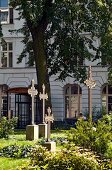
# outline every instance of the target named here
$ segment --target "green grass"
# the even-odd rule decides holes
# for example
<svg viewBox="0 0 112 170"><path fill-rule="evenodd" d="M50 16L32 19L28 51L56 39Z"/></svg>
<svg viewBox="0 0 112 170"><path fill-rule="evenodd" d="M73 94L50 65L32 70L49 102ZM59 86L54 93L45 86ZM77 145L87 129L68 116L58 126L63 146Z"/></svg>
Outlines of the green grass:
<svg viewBox="0 0 112 170"><path fill-rule="evenodd" d="M0 139L0 148L2 148L9 145L15 145L13 144L22 145L32 145L36 143L38 141L30 141L26 140L26 132L24 131L15 131L15 134L14 135L10 135L9 139Z"/></svg>
<svg viewBox="0 0 112 170"><path fill-rule="evenodd" d="M14 170L18 169L18 167L29 162L29 159L19 159L5 158L0 157L0 170Z"/></svg>
<svg viewBox="0 0 112 170"><path fill-rule="evenodd" d="M33 145L38 141L30 141L26 140L26 134L25 130L23 131L18 130L17 132L16 130L14 135L10 135L9 139L0 139L0 148L2 148L6 146L13 145L20 145L18 146L25 145ZM16 170L18 166L20 166L27 163L27 161L29 161L28 157L26 160L26 158L20 159L10 158L0 157L0 170Z"/></svg>

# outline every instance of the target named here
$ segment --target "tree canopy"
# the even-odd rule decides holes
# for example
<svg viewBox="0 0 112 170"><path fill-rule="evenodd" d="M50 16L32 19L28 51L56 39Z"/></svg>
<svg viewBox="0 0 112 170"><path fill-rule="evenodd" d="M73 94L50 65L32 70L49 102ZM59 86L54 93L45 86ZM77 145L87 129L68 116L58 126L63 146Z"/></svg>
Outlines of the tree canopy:
<svg viewBox="0 0 112 170"><path fill-rule="evenodd" d="M24 18L26 23L21 31L26 34L27 38L23 41L27 47L24 49L23 54L24 54L27 49L30 53L31 42L29 46L29 40L28 36L30 35L28 31L30 31L32 35L36 33L32 32L30 25L37 33L39 29L42 29L44 37L44 48L47 61L47 66L49 69L49 73L50 75L58 73L60 79L64 79L68 76L72 76L79 80L85 78L84 76L85 68L82 64L82 60L86 58L93 60L100 58L102 59L101 61L102 65L108 64L106 62L111 62L112 50L112 16L111 12L112 6L112 2L108 0L79 0L81 1L73 0L34 0L30 1L26 0L22 1L23 0L10 0L12 6L19 10L20 18ZM92 42L98 39L100 42L100 46L95 47ZM87 47L96 51L94 56L89 52ZM19 61L21 61L22 57L26 55L20 55ZM27 28L27 33L25 30Z"/></svg>
<svg viewBox="0 0 112 170"><path fill-rule="evenodd" d="M104 65L108 64L112 64L112 27L112 0L23 0L10 0L10 5L19 11L19 19L24 19L24 23L23 27L16 32L22 32L24 35L23 43L25 44L25 48L24 48L22 53L18 60L19 63L25 55L27 50L30 53L29 62L31 64L35 61L36 70L38 83L38 89L40 92L43 82L47 88L47 92L50 97L50 90L49 75L56 74L58 79L65 80L66 76L74 77L74 80L84 81L86 74L85 75L86 69L83 63L84 59L92 60L101 59L101 64ZM90 52L94 50L94 55ZM99 45L96 44L99 40Z"/></svg>

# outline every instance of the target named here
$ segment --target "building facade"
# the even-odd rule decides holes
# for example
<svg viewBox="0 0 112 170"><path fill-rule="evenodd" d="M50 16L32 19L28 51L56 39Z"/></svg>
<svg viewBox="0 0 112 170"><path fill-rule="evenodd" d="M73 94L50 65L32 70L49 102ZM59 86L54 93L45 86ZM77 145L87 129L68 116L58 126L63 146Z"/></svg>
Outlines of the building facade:
<svg viewBox="0 0 112 170"><path fill-rule="evenodd" d="M30 123L31 119L31 98L28 94L28 89L31 85L31 80L34 79L36 84L37 84L35 67L28 67L27 62L27 57L23 59L21 63L17 64L17 59L21 53L23 48L24 47L22 43L23 35L19 33L20 34L11 34L8 30L13 30L22 27L23 21L16 20L18 15L17 11L13 10L8 4L8 0L1 0L0 8L2 29L3 33L3 39L0 40L0 99L0 117L4 115L11 116L9 115L18 116L18 127L23 128ZM88 112L88 90L87 86L83 83L81 84L73 78L67 77L65 81L63 82L55 80L57 76L53 76L50 78L51 92L52 106L52 110L54 117L56 121L62 121L66 119L78 117L79 113L81 112L85 114ZM93 112L99 113L104 105L107 113L112 111L112 87L108 85L108 68L106 67L97 66L97 61L93 62L85 61L85 66L92 65L92 72L93 78L96 82L96 86L92 89L92 100ZM35 97L35 109L36 113L35 117L35 121L38 122L39 114L37 110L38 103Z"/></svg>

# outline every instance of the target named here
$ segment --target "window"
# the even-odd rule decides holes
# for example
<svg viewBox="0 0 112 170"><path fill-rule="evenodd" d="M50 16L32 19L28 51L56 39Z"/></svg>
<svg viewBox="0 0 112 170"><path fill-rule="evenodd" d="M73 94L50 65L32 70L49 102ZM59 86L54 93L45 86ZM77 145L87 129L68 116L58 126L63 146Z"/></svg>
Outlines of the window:
<svg viewBox="0 0 112 170"><path fill-rule="evenodd" d="M82 106L82 90L79 85L75 84L69 84L65 86L65 118L71 118L78 117L79 113L81 112Z"/></svg>
<svg viewBox="0 0 112 170"><path fill-rule="evenodd" d="M13 22L13 8L9 8L8 4L8 0L0 0L1 1L0 4L0 18L1 24L8 24L8 23L12 24Z"/></svg>
<svg viewBox="0 0 112 170"><path fill-rule="evenodd" d="M7 94L8 86L6 85L0 85L0 111L1 115L0 116L7 116L8 105L8 101Z"/></svg>
<svg viewBox="0 0 112 170"><path fill-rule="evenodd" d="M0 7L8 7L8 0L0 0Z"/></svg>
<svg viewBox="0 0 112 170"><path fill-rule="evenodd" d="M112 86L108 85L105 85L102 90L102 106L106 109L107 113L112 112Z"/></svg>
<svg viewBox="0 0 112 170"><path fill-rule="evenodd" d="M1 45L2 45L1 54L1 67L12 67L13 65L13 46L12 42L8 42L8 43L4 41Z"/></svg>
<svg viewBox="0 0 112 170"><path fill-rule="evenodd" d="M0 17L1 23L2 24L8 23L8 9L1 9L0 13Z"/></svg>

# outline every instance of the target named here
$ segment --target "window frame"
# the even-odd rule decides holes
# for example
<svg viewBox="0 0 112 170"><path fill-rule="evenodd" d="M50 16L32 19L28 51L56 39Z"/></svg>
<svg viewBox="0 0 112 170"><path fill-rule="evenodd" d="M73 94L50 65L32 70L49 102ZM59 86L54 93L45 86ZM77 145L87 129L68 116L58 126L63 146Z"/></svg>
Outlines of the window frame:
<svg viewBox="0 0 112 170"><path fill-rule="evenodd" d="M0 16L1 18L1 14L7 12L8 13L7 16L7 20L5 20L5 21L0 18L1 22L1 24L8 24L9 22L9 9L7 8L5 9L0 9Z"/></svg>
<svg viewBox="0 0 112 170"><path fill-rule="evenodd" d="M109 92L109 86L110 85L107 84L103 85L102 90L102 107L105 106L103 107L107 107L105 108L107 113L109 113L109 103L108 98L111 97L112 97L112 94L110 93ZM105 93L103 93L104 88L106 88ZM103 98L104 96L106 100L104 102ZM104 103L105 103L105 104L104 105ZM111 112L112 112L112 111L111 110Z"/></svg>
<svg viewBox="0 0 112 170"><path fill-rule="evenodd" d="M0 58L0 64L2 68L12 68L13 67L13 42L6 42L6 50L3 49L3 46L1 50L1 58ZM3 65L2 60L3 59L4 62L6 60L6 66ZM9 48L9 45L10 43L12 44L12 49ZM5 58L3 59L3 54L6 54ZM12 59L10 58L10 53L12 57ZM10 62L10 61L12 61ZM11 59L11 60L10 60Z"/></svg>

